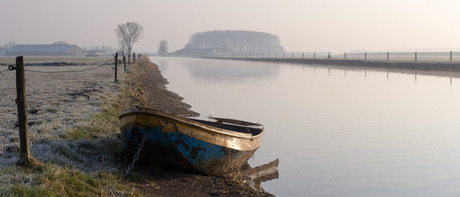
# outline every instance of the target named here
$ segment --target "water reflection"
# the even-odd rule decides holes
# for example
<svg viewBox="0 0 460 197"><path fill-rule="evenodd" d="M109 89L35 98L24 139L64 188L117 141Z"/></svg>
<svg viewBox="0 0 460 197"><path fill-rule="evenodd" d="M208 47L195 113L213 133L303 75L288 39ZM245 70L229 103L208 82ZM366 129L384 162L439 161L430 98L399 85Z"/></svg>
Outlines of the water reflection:
<svg viewBox="0 0 460 197"><path fill-rule="evenodd" d="M159 69L163 72L168 72L168 61L165 59L158 59L156 63L159 67Z"/></svg>
<svg viewBox="0 0 460 197"><path fill-rule="evenodd" d="M192 76L206 80L214 81L219 80L226 80L230 79L238 81L242 83L248 80L261 79L268 79L277 76L279 73L279 66L270 66L270 63L239 62L237 61L215 60L208 60L206 61L187 61L185 64Z"/></svg>
<svg viewBox="0 0 460 197"><path fill-rule="evenodd" d="M460 107L460 87L453 83L459 78L459 73L414 71L391 69L377 69L336 66L305 65L193 59L169 59L168 72L164 75L170 82L168 88L184 97L186 102L202 114L240 118L259 122L264 124L266 132L262 138L262 145L249 163L255 166L262 164L269 158L280 158L284 164L278 167L282 177L276 180L263 183L263 188L269 192L281 196L458 196L460 192L458 185L460 174L458 170L460 150L460 124L458 124ZM259 67L261 73L251 70L245 74L243 69L250 69Z"/></svg>
<svg viewBox="0 0 460 197"><path fill-rule="evenodd" d="M241 174L246 183L250 184L252 187L258 191L264 191L261 185L261 183L268 181L277 179L279 178L279 174L278 169L279 159L277 159L273 161L253 168L251 167L248 169L241 171Z"/></svg>

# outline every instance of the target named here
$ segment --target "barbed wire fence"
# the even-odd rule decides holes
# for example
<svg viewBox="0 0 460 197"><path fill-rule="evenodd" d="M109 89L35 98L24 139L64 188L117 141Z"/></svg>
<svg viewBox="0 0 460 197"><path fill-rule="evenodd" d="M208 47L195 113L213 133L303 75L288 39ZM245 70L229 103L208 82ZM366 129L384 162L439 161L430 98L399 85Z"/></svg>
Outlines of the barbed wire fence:
<svg viewBox="0 0 460 197"><path fill-rule="evenodd" d="M100 68L105 65L108 65L109 62L114 61L115 57L112 57L112 58L105 62L94 67L82 69L83 70L72 70L54 71L44 71L29 69L24 69L24 71L28 72L46 74L53 74L66 73L81 72L85 72L93 70ZM0 74L5 73L8 71L10 71L14 70L15 67L13 65L9 65L9 67L4 70L0 70ZM32 66L38 66L41 64L35 64ZM27 65L30 66L32 65Z"/></svg>
<svg viewBox="0 0 460 197"><path fill-rule="evenodd" d="M46 71L30 69L25 69L24 58L23 56L17 56L15 65L8 65L6 69L0 69L0 76L6 74L7 71L11 71L15 70L16 80L16 87L17 97L15 101L17 105L18 111L17 115L18 117L19 133L20 149L19 147L20 154L20 158L17 164L27 166L34 162L29 153L28 130L28 124L26 100L26 96L25 89L26 89L25 74L27 72L43 74L56 74L69 73L86 72L100 68L112 61L116 59L115 57L110 58L110 59L103 63L95 66L77 70Z"/></svg>
<svg viewBox="0 0 460 197"><path fill-rule="evenodd" d="M106 62L95 67L83 69L81 70L73 70L55 71L43 71L35 70L25 69L26 72L32 72L36 73L49 74L65 73L80 72L84 72L97 69L103 66L108 64L110 62L114 60L116 58L112 58Z"/></svg>
<svg viewBox="0 0 460 197"><path fill-rule="evenodd" d="M25 86L26 86L24 73L27 72L43 74L51 74L70 73L85 72L93 70L100 68L105 65L112 61L115 61L115 82L118 82L116 77L117 73L118 53L116 53L115 56L105 62L94 67L77 70L48 71L44 71L33 69L25 69L24 61L22 56L18 56L16 61L16 65L8 65L8 68L1 70L0 68L0 74L6 73L7 71L11 71L15 70L20 73L21 79L15 81L17 82L16 87L18 95L23 95L22 100L24 102L17 102L19 110L17 111L23 111L18 114L18 125L27 125L27 116L25 99ZM22 136L27 136L28 130L27 126L26 128L20 129L20 136L21 146L20 151L24 151L27 153L23 155L25 155L27 160L30 160L29 155L28 145L28 141L27 137ZM137 160L142 149L146 138L144 135L142 142L139 146L136 154L134 155L133 160L129 165L125 173L121 175L120 179L124 178L134 166L134 164ZM39 66L45 64L29 64L26 66ZM24 161L24 158L21 158L20 161ZM125 73L126 71L126 63L125 65ZM139 59L141 56L139 53ZM18 76L18 73L14 73ZM25 146L25 148L22 147Z"/></svg>
<svg viewBox="0 0 460 197"><path fill-rule="evenodd" d="M233 54L229 53L222 53L214 54L214 57L220 57L244 59L322 59L345 60L353 60L376 61L385 61L422 62L456 62L460 61L460 51L414 51L412 52L408 51L404 52L404 51L399 52L395 51L381 52L342 52L344 53L336 52L289 52L267 53L237 53Z"/></svg>

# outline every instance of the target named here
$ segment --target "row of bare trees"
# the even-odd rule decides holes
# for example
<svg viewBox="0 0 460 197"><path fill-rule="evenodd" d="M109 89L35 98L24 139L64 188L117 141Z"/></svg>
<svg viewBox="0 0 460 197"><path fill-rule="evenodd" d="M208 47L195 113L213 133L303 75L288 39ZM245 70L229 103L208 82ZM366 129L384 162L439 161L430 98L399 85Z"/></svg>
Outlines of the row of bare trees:
<svg viewBox="0 0 460 197"><path fill-rule="evenodd" d="M129 55L131 53L135 42L139 41L143 36L143 27L139 24L135 22L128 22L124 24L119 24L115 30L116 35L117 35L120 46L122 50L126 49ZM161 40L158 51L158 54L161 56L167 55L168 51L168 42L165 40Z"/></svg>
<svg viewBox="0 0 460 197"><path fill-rule="evenodd" d="M285 52L283 48L280 44L280 40L278 36L272 34L261 32L250 31L234 30L223 30L221 31L209 31L197 33L193 34L190 38L189 43L184 47L190 49L225 49L230 51L233 53L280 53Z"/></svg>

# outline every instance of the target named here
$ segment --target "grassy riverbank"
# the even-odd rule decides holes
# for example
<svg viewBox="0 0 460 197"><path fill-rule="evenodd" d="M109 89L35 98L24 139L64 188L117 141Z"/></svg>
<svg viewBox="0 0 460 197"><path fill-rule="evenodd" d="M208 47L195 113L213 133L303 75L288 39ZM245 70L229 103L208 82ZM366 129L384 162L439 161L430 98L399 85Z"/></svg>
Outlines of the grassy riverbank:
<svg viewBox="0 0 460 197"><path fill-rule="evenodd" d="M118 115L122 109L130 108L135 104L179 115L192 116L198 113L189 110L190 106L182 102L182 97L166 89L167 80L163 78L157 66L151 63L148 58L144 58L129 67L127 74L119 70L120 83L113 83L114 65L101 65L111 59L109 58L53 59L30 59L26 57L25 61L39 64L45 62L68 62L62 66L26 66L26 78L27 86L26 93L29 116L29 129L30 151L33 157L38 161L36 165L29 168L18 167L15 164L18 159L18 134L15 100L15 71L0 72L0 91L4 96L0 102L1 115L0 122L0 194L7 196L183 196L270 196L270 194L257 192L248 186L232 180L173 171L166 171L155 166L145 166L135 165L134 169L124 176L128 164L121 146ZM6 65L12 64L11 59L0 59L0 71L6 70ZM94 69L86 71L89 67Z"/></svg>
<svg viewBox="0 0 460 197"><path fill-rule="evenodd" d="M396 61L374 60L365 60L343 59L310 59L288 58L235 58L217 57L216 59L241 60L244 61L270 62L279 63L286 63L303 65L320 66L326 66L351 70L371 70L403 73L439 76L460 77L460 65L459 61L453 62L425 61Z"/></svg>

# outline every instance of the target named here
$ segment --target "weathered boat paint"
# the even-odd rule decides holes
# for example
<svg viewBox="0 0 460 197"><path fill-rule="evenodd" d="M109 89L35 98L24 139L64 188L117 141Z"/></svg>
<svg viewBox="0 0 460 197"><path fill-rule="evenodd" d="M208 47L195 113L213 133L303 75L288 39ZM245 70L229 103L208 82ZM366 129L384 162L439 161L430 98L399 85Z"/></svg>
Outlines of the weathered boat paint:
<svg viewBox="0 0 460 197"><path fill-rule="evenodd" d="M251 157L261 144L261 137L263 133L263 128L260 124L257 128L252 127L223 124L219 122L211 122L184 118L152 110L141 110L135 109L125 111L120 114L121 124L121 128L123 135L124 148L127 152L129 157L133 155L137 152L139 144L145 136L145 141L140 159L158 164L169 165L211 175L227 175L237 170ZM219 128L212 125L220 125L228 129ZM242 132L233 131L229 129L238 129ZM246 129L248 133L241 133Z"/></svg>

